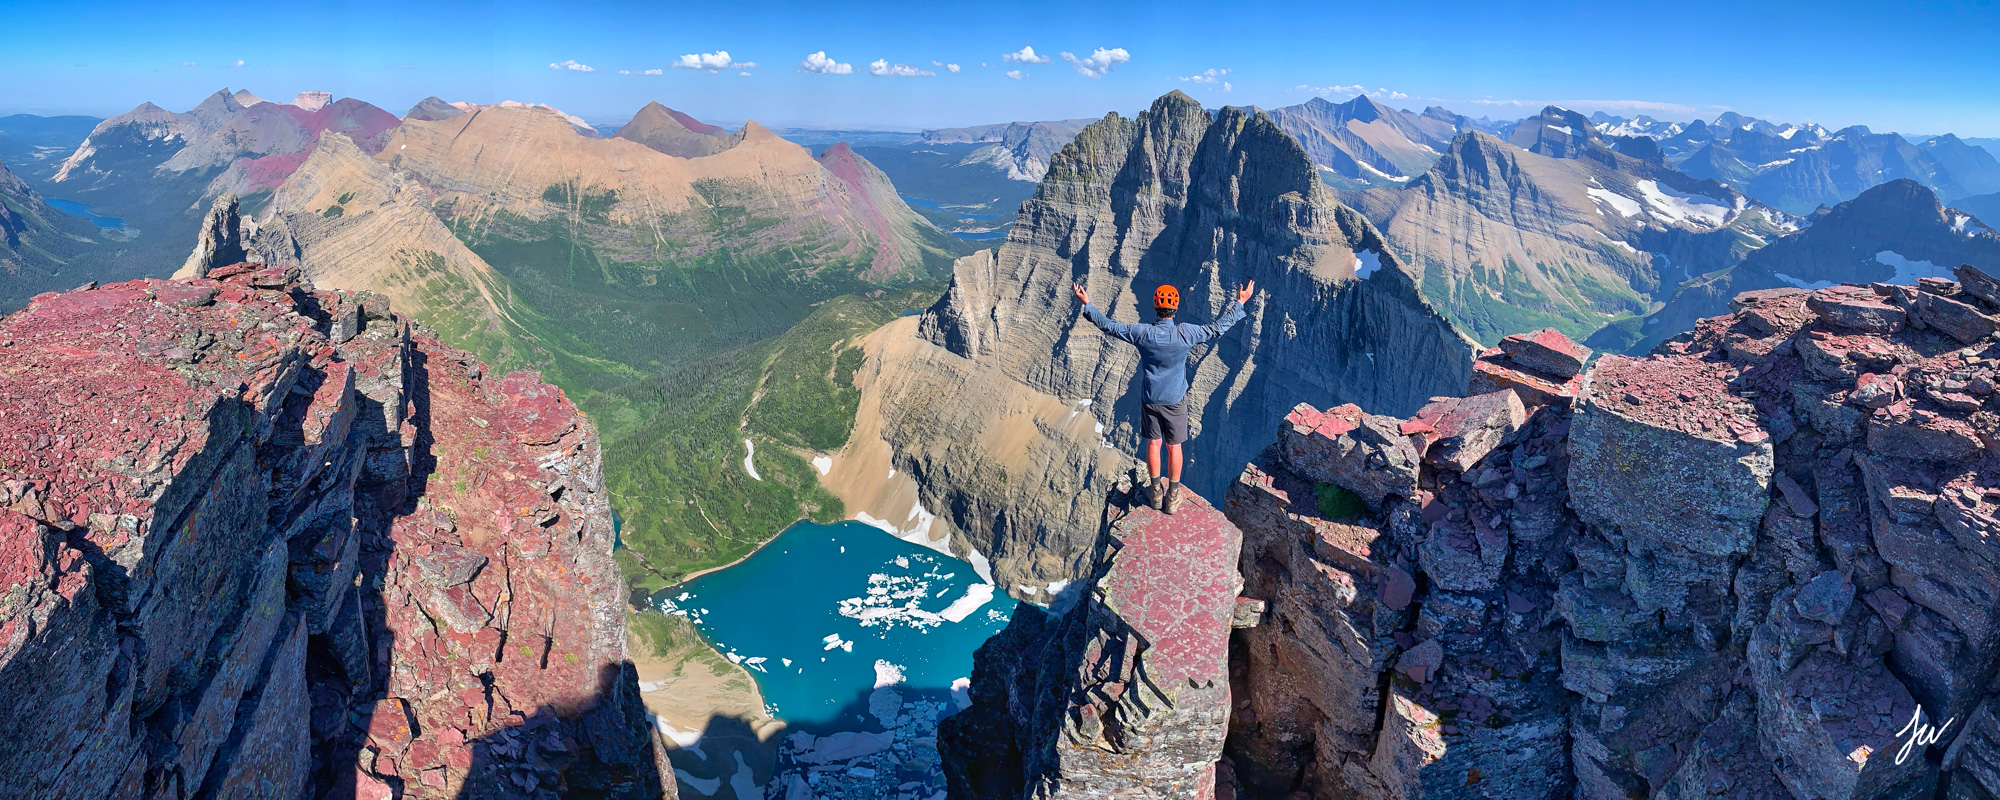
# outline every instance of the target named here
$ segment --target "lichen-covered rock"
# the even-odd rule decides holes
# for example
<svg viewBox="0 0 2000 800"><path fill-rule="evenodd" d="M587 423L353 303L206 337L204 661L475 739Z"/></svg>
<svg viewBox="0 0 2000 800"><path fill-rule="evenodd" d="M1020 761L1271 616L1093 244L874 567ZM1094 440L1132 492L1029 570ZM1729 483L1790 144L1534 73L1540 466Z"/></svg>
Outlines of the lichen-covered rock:
<svg viewBox="0 0 2000 800"><path fill-rule="evenodd" d="M0 795L26 797L164 797L461 796L569 787L609 797L656 797L672 792L625 672L621 579L610 557L611 534L593 430L560 393L528 373L489 378L474 359L388 312L360 315L355 296L300 283L295 270L240 263L206 269L207 279L136 281L38 299L0 324L0 695L10 699L0 714Z"/></svg>
<svg viewBox="0 0 2000 800"><path fill-rule="evenodd" d="M955 797L1111 798L1132 796L1136 790L1161 798L1213 798L1231 708L1228 667L1231 621L1242 584L1235 567L1242 540L1234 525L1198 496L1188 496L1174 515L1165 515L1140 502L1126 484L1107 506L1095 574L1079 603L1041 622L1013 624L978 651L972 709L949 719L939 733ZM1016 618L1044 616L1023 604Z"/></svg>
<svg viewBox="0 0 2000 800"><path fill-rule="evenodd" d="M1408 497L1416 494L1420 453L1394 418L1366 414L1352 403L1321 412L1301 403L1288 415L1280 429L1279 442L1287 465L1312 480L1336 485L1358 494L1367 504L1378 507L1390 496Z"/></svg>

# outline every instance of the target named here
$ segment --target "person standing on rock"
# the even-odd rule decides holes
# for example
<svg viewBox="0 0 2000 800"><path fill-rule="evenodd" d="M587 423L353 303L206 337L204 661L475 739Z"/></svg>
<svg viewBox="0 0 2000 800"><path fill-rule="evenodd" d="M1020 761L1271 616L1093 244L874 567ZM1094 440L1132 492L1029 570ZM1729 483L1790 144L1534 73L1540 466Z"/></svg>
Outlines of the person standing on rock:
<svg viewBox="0 0 2000 800"><path fill-rule="evenodd" d="M1169 284L1158 287L1153 296L1157 319L1153 324L1130 324L1114 322L1092 305L1082 284L1073 283L1073 290L1084 316L1104 332L1137 346L1141 354L1145 379L1140 432L1145 441L1152 505L1170 515L1177 509L1183 459L1182 444L1187 440L1189 416L1185 398L1189 387L1186 371L1187 355L1194 346L1219 337L1246 316L1243 307L1255 288L1252 280L1236 291L1234 299L1214 322L1204 325L1174 322L1180 299L1178 290ZM1164 439L1168 457L1166 475L1162 476L1162 444Z"/></svg>

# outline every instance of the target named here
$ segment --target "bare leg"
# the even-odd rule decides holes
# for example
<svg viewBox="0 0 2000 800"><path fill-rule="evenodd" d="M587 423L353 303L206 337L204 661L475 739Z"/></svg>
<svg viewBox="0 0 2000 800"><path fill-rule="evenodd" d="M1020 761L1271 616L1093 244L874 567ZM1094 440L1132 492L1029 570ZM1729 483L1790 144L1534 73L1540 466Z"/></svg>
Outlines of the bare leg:
<svg viewBox="0 0 2000 800"><path fill-rule="evenodd" d="M1161 475L1161 439L1147 439L1146 460L1150 477L1156 478ZM1176 469L1178 475L1178 445L1174 449L1176 459L1175 463Z"/></svg>
<svg viewBox="0 0 2000 800"><path fill-rule="evenodd" d="M1169 458L1169 469L1168 473L1169 480L1176 484L1180 484L1183 461L1182 445L1178 444L1172 444L1167 446ZM1157 462L1157 451L1155 451L1153 462L1155 475L1158 475Z"/></svg>

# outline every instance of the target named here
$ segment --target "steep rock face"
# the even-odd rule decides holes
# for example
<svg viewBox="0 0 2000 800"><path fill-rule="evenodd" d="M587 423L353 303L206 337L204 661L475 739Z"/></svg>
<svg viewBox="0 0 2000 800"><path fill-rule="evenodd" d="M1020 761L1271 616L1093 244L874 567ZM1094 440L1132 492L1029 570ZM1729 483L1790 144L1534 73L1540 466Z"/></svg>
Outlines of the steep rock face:
<svg viewBox="0 0 2000 800"><path fill-rule="evenodd" d="M1053 615L1022 604L1008 628L981 647L976 656L971 709L944 721L938 736L953 796L969 798L1098 798L1131 797L1213 798L1229 714L1228 643L1241 583L1234 567L1242 536L1221 513L1198 497L1191 497L1171 516L1155 511L1127 480L1112 491L1088 580L1073 587Z"/></svg>
<svg viewBox="0 0 2000 800"><path fill-rule="evenodd" d="M205 277L211 269L246 262L248 254L244 246L240 202L236 194L224 192L214 200L198 234L196 246L175 276L180 278Z"/></svg>
<svg viewBox="0 0 2000 800"><path fill-rule="evenodd" d="M1056 157L1035 198L1026 203L1005 247L960 259L947 294L919 319L889 324L870 339L871 360L856 380L880 420L862 422L894 450L894 465L918 482L923 503L964 534L966 546L992 558L999 582L1023 591L1084 573L1100 497L1136 444L1138 353L1127 344L1106 338L1078 316L1069 282L1085 282L1095 303L1119 320L1151 319L1150 294L1161 283L1182 288L1182 318L1202 322L1220 312L1231 289L1254 278L1259 292L1236 331L1197 352L1189 368L1197 437L1188 445L1188 486L1214 498L1264 433L1302 397L1411 412L1430 395L1461 392L1468 378L1472 346L1423 303L1365 220L1329 199L1299 145L1262 114L1225 108L1213 119L1191 99L1174 92L1134 120L1110 116L1088 128Z"/></svg>
<svg viewBox="0 0 2000 800"><path fill-rule="evenodd" d="M479 363L391 313L381 296L315 290L292 270L233 264L188 281L144 280L42 298L0 323L0 434L6 507L0 511L0 688L11 701L0 715L0 795L27 797L449 797L552 792L611 797L671 797L674 782L646 725L624 655L623 602L594 431L560 392L527 373L488 377Z"/></svg>
<svg viewBox="0 0 2000 800"><path fill-rule="evenodd" d="M1463 412L1485 398L1443 400L1399 426L1424 459L1414 487L1376 508L1329 520L1319 479L1356 491L1370 476L1321 471L1286 446L1267 450L1231 488L1226 510L1244 536L1245 595L1269 604L1269 622L1239 633L1231 654L1236 705L1227 752L1246 796L1379 797L1616 797L1993 798L2000 787L1992 678L2000 664L2000 628L1989 608L2000 587L1993 544L2000 419L1992 410L2000 348L1993 339L2000 282L1964 267L1959 281L1753 292L1648 358L1602 357L1582 376L1580 393L1540 405L1472 460L1440 458L1444 420L1500 418ZM1914 741L1917 715L1937 736Z"/></svg>
<svg viewBox="0 0 2000 800"><path fill-rule="evenodd" d="M1002 129L996 142L975 150L960 161L959 165L987 164L1005 173L1010 180L1039 182L1047 171L1050 158L1072 139L1089 120L1060 122L1011 123Z"/></svg>

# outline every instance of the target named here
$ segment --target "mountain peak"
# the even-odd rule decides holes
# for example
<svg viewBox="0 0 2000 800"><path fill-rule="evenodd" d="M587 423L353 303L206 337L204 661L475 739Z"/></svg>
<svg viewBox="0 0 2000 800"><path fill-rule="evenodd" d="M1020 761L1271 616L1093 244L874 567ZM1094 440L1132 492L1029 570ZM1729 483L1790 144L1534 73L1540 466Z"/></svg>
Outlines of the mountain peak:
<svg viewBox="0 0 2000 800"><path fill-rule="evenodd" d="M435 96L429 96L418 102L404 115L404 119L412 119L424 121L433 121L449 119L464 115L466 111Z"/></svg>

